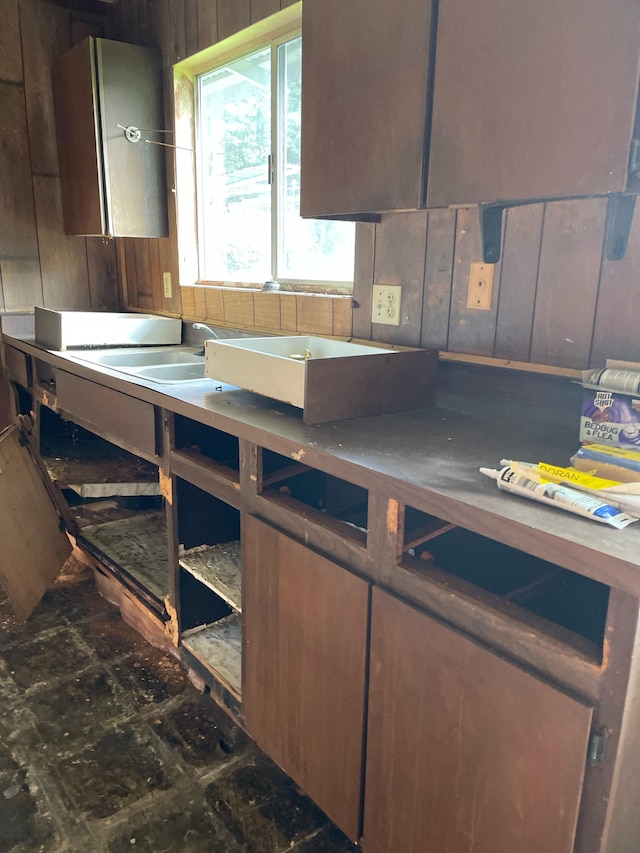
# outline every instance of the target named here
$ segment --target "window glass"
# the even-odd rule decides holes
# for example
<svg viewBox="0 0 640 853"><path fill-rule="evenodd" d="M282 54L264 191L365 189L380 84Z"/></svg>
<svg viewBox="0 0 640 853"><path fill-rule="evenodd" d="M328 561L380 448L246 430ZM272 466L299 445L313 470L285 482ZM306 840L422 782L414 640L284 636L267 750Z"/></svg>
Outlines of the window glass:
<svg viewBox="0 0 640 853"><path fill-rule="evenodd" d="M301 38L297 37L237 59L201 76L199 80L199 219L201 264L200 279L207 281L230 281L260 284L269 279L305 284L317 282L330 286L351 285L353 280L355 229L354 223L302 219L299 215L300 187L301 93Z"/></svg>

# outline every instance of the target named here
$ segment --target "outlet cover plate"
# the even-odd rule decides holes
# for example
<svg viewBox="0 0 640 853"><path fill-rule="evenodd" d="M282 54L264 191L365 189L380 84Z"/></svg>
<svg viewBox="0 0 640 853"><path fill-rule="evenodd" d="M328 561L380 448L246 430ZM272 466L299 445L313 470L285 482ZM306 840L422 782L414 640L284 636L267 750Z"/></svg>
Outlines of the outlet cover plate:
<svg viewBox="0 0 640 853"><path fill-rule="evenodd" d="M401 296L402 287L399 285L374 285L373 289L372 310L372 323L400 326Z"/></svg>
<svg viewBox="0 0 640 853"><path fill-rule="evenodd" d="M495 265L481 262L472 262L470 268L469 285L467 307L473 309L490 311L491 307L494 273Z"/></svg>

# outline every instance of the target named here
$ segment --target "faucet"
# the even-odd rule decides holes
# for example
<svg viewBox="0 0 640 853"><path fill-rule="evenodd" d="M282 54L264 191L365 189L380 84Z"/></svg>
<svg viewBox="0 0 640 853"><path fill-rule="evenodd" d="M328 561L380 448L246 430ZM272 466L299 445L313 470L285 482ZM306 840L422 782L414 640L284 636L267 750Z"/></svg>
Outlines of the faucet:
<svg viewBox="0 0 640 853"><path fill-rule="evenodd" d="M220 336L209 326L205 324L201 323L193 323L192 328L196 330L204 330L208 332L209 336L216 339ZM203 356L205 355L205 347L204 342L201 347L197 354Z"/></svg>

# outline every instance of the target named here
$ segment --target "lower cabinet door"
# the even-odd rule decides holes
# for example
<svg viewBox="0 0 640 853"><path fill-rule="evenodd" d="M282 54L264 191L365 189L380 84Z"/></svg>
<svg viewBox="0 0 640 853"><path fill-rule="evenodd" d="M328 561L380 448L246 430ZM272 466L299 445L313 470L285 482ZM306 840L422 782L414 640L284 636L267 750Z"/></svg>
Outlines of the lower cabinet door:
<svg viewBox="0 0 640 853"><path fill-rule="evenodd" d="M572 850L586 760L592 710L424 614L378 589L374 589L372 605L370 679L363 846L366 853L568 853Z"/></svg>
<svg viewBox="0 0 640 853"><path fill-rule="evenodd" d="M243 708L248 730L258 743L300 786L352 840L358 838L360 826L365 689L365 671L369 602L369 584L257 519L243 517Z"/></svg>

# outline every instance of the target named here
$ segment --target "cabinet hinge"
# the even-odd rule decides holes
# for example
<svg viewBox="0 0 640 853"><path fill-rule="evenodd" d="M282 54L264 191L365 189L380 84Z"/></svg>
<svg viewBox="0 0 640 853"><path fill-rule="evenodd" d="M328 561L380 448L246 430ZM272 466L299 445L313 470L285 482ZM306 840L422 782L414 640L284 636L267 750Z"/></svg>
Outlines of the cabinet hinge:
<svg viewBox="0 0 640 853"><path fill-rule="evenodd" d="M630 150L629 165L628 170L630 175L635 175L640 173L640 139L634 137L631 142Z"/></svg>
<svg viewBox="0 0 640 853"><path fill-rule="evenodd" d="M599 729L597 730L592 730L590 734L588 746L588 764L591 766L603 765L605 761L606 747L606 729Z"/></svg>

